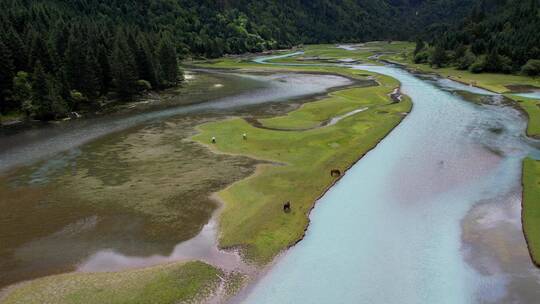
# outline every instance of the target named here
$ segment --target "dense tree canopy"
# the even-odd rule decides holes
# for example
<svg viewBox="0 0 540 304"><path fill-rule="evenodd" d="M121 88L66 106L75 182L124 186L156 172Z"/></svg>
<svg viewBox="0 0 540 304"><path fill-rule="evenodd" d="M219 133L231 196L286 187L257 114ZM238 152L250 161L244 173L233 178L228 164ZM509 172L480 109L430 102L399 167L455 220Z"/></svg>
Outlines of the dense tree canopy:
<svg viewBox="0 0 540 304"><path fill-rule="evenodd" d="M516 71L523 67L525 73L534 74L538 69L538 63L528 59L539 59L539 23L537 0L251 0L5 0L0 2L0 114L12 111L22 111L31 116L42 119L59 118L69 112L92 106L100 99L111 98L128 99L144 90L157 90L176 85L183 75L178 68L178 60L190 56L210 57L288 47L303 43L355 42L373 40L421 38L429 43L421 46L415 51L418 61L428 61L437 66L451 64L480 71Z"/></svg>
<svg viewBox="0 0 540 304"><path fill-rule="evenodd" d="M540 17L539 0L478 0L475 4L468 16L447 29L434 35L425 35L431 42L432 47L417 47L415 61L420 62L428 62L438 65L454 65L461 69L468 69L473 72L497 72L508 73L521 71L526 74L531 76L540 74L538 63L540 56Z"/></svg>

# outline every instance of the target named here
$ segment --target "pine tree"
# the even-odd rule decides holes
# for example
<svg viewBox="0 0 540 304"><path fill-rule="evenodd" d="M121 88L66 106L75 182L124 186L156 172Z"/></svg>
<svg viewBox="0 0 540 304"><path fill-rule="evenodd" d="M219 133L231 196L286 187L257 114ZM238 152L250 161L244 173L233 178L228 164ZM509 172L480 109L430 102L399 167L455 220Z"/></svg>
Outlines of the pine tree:
<svg viewBox="0 0 540 304"><path fill-rule="evenodd" d="M15 71L14 65L13 64L12 55L10 51L0 39L0 113L3 113L7 110L14 107L13 105L9 105L8 101L11 94L12 81Z"/></svg>
<svg viewBox="0 0 540 304"><path fill-rule="evenodd" d="M7 31L5 43L8 48L13 56L13 61L14 67L16 71L22 71L27 69L27 60L28 58L27 49L20 37L18 33L11 27Z"/></svg>
<svg viewBox="0 0 540 304"><path fill-rule="evenodd" d="M425 48L425 44L423 40L421 38L417 38L416 43L415 49L414 51L414 55L418 54L421 51Z"/></svg>
<svg viewBox="0 0 540 304"><path fill-rule="evenodd" d="M31 109L32 113L37 119L44 120L49 120L53 118L52 107L52 103L48 97L49 93L47 78L45 71L40 61L36 61L34 71L32 75L31 92Z"/></svg>
<svg viewBox="0 0 540 304"><path fill-rule="evenodd" d="M176 85L178 80L178 61L175 48L169 38L166 36L161 39L159 46L158 53L161 70L161 74L162 84L167 87Z"/></svg>
<svg viewBox="0 0 540 304"><path fill-rule="evenodd" d="M50 73L54 72L54 64L48 46L40 33L34 33L34 36L29 56L28 62L28 66L33 67L37 61L40 61L46 73Z"/></svg>
<svg viewBox="0 0 540 304"><path fill-rule="evenodd" d="M69 85L72 90L80 90L84 86L84 82L85 60L86 60L81 41L77 38L73 32L69 35L68 41L67 48L65 52L64 64L66 76L69 82Z"/></svg>
<svg viewBox="0 0 540 304"><path fill-rule="evenodd" d="M446 55L446 53L445 49L440 46L436 46L431 56L430 61L430 65L433 66L437 67L441 67L445 65L448 59Z"/></svg>
<svg viewBox="0 0 540 304"><path fill-rule="evenodd" d="M31 97L32 91L30 78L27 72L19 71L13 79L13 83L12 96L13 100L19 105L21 110L24 111L27 116L31 116L32 108Z"/></svg>
<svg viewBox="0 0 540 304"><path fill-rule="evenodd" d="M111 73L116 92L120 98L127 99L131 98L137 91L137 79L138 81L137 68L133 53L129 48L125 38L121 32L119 32L116 37L110 61L111 69Z"/></svg>
<svg viewBox="0 0 540 304"><path fill-rule="evenodd" d="M82 93L89 98L96 98L100 90L101 81L100 77L102 73L101 74L101 69L96 56L94 52L89 49L86 55L84 61L83 71L81 71L83 82L80 88Z"/></svg>
<svg viewBox="0 0 540 304"><path fill-rule="evenodd" d="M97 59L99 66L99 70L102 75L99 75L100 83L100 95L104 95L108 92L112 85L112 81L111 68L109 62L109 56L105 47L100 43L97 49Z"/></svg>
<svg viewBox="0 0 540 304"><path fill-rule="evenodd" d="M153 88L157 88L159 86L157 73L154 61L154 57L146 40L141 37L138 44L138 48L136 54L136 59L138 70L139 78L149 81Z"/></svg>

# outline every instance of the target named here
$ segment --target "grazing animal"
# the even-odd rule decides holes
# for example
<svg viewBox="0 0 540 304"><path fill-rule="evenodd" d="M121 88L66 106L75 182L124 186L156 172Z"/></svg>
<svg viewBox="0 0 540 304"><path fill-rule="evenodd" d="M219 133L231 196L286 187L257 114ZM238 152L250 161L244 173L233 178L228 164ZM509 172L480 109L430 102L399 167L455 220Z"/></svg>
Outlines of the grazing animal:
<svg viewBox="0 0 540 304"><path fill-rule="evenodd" d="M212 137L211 142L215 144L216 142L216 137Z"/></svg>
<svg viewBox="0 0 540 304"><path fill-rule="evenodd" d="M285 213L289 213L291 210L291 205L290 201L287 201L283 206L283 210Z"/></svg>
<svg viewBox="0 0 540 304"><path fill-rule="evenodd" d="M341 176L341 171L338 169L335 169L331 170L331 176L333 177L337 177Z"/></svg>

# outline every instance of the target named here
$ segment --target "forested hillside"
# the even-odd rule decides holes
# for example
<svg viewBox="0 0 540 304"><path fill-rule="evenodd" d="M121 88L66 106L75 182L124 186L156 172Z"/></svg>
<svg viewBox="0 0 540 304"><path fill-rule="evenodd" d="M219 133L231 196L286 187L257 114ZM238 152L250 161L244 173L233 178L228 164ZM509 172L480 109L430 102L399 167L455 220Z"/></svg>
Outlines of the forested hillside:
<svg viewBox="0 0 540 304"><path fill-rule="evenodd" d="M540 75L540 12L538 0L482 0L477 2L467 17L445 30L435 35L425 35L431 42L431 47L418 40L415 60L419 63L428 62L436 66L455 66L460 69L468 69L472 72L478 73L482 72L523 73L531 76Z"/></svg>
<svg viewBox="0 0 540 304"><path fill-rule="evenodd" d="M355 42L392 39L409 40L420 36L443 49L444 57L440 64L453 64L461 54L474 53L476 62L482 54L491 52L495 41L504 41L504 47L496 50L503 61L510 57L513 71L524 64L523 58L538 57L531 46L538 43L538 32L531 34L538 25L537 17L524 11L532 4L513 5L522 1L514 0L493 0L479 12L460 22L481 0L200 0L5 0L0 2L0 114L23 111L27 116L45 120L61 117L72 111L95 106L98 100L129 99L143 91L161 89L176 85L182 78L177 61L186 57L218 57L223 55L283 48L303 43ZM425 60L435 52L425 47L423 54ZM529 17L519 19L524 13Z"/></svg>

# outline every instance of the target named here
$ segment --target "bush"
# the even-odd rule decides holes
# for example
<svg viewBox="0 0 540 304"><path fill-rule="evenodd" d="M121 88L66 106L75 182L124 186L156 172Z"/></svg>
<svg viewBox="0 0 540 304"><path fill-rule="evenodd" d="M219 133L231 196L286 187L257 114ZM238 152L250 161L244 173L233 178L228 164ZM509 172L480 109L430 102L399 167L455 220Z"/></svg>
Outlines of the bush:
<svg viewBox="0 0 540 304"><path fill-rule="evenodd" d="M472 52L468 51L461 57L457 58L456 57L457 67L460 70L466 70L476 61L476 57Z"/></svg>
<svg viewBox="0 0 540 304"><path fill-rule="evenodd" d="M536 59L529 59L526 64L521 68L521 72L526 75L531 76L536 76L540 75L540 60Z"/></svg>
<svg viewBox="0 0 540 304"><path fill-rule="evenodd" d="M472 64L468 68L470 72L475 73L480 73L484 71L485 67L485 57L483 56L479 56L481 57L477 57L476 61Z"/></svg>
<svg viewBox="0 0 540 304"><path fill-rule="evenodd" d="M419 64L423 63L427 63L429 58L429 53L425 50L417 53L414 57L414 63Z"/></svg>
<svg viewBox="0 0 540 304"><path fill-rule="evenodd" d="M512 68L512 61L509 57L505 56L500 56L500 62L499 71L500 71L507 74L511 73L513 69Z"/></svg>
<svg viewBox="0 0 540 304"><path fill-rule="evenodd" d="M152 90L152 86L149 81L140 79L142 80L140 80L137 81L137 87L138 91L145 91Z"/></svg>
<svg viewBox="0 0 540 304"><path fill-rule="evenodd" d="M445 49L444 48L440 46L436 46L432 51L430 56L429 59L430 66L435 66L433 67L439 68L444 67L448 61L448 56Z"/></svg>

